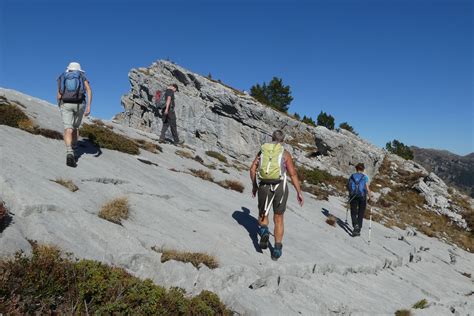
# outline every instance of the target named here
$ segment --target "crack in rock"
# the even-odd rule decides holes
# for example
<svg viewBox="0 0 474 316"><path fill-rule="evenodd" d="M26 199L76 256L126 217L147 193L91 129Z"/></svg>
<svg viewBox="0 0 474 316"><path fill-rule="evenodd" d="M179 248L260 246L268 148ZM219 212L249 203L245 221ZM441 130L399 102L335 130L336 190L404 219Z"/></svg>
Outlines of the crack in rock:
<svg viewBox="0 0 474 316"><path fill-rule="evenodd" d="M40 204L36 205L27 205L22 213L23 217L27 217L34 214L39 214L47 212L59 212L60 210L56 205L48 204Z"/></svg>
<svg viewBox="0 0 474 316"><path fill-rule="evenodd" d="M102 177L96 177L98 178L84 179L80 181L85 182L95 182L105 184L112 184L114 185L125 184L129 182L124 180L119 179Z"/></svg>

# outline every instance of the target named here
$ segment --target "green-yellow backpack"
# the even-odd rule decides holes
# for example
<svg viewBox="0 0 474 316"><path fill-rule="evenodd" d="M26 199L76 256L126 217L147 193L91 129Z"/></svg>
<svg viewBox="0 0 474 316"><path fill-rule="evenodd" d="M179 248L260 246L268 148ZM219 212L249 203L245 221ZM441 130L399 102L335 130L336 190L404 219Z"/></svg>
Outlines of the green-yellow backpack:
<svg viewBox="0 0 474 316"><path fill-rule="evenodd" d="M284 174L283 167L283 161L284 147L279 143L266 143L261 146L259 167L258 176L260 180L277 180L282 179Z"/></svg>

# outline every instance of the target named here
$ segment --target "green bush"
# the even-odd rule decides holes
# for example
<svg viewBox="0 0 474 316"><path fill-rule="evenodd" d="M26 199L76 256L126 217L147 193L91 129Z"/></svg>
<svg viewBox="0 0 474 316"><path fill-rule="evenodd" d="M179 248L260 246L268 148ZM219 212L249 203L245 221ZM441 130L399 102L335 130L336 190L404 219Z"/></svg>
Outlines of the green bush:
<svg viewBox="0 0 474 316"><path fill-rule="evenodd" d="M298 167L297 169L298 177L299 177L301 181L305 181L310 184L316 185L322 183L323 183L333 178L331 174L326 171L315 168L316 169L308 169L304 167Z"/></svg>
<svg viewBox="0 0 474 316"><path fill-rule="evenodd" d="M217 152L213 151L206 151L205 154L216 159L224 163L227 163L227 158L223 155Z"/></svg>
<svg viewBox="0 0 474 316"><path fill-rule="evenodd" d="M331 130L333 130L335 125L334 121L334 117L332 115L328 114L325 112L321 111L317 118L317 125L321 126L325 126L327 128Z"/></svg>
<svg viewBox="0 0 474 316"><path fill-rule="evenodd" d="M126 153L135 155L139 154L139 146L132 140L126 137L116 133L106 127L95 124L83 124L79 131L80 135L87 138L98 146L102 148L110 149Z"/></svg>
<svg viewBox="0 0 474 316"><path fill-rule="evenodd" d="M295 112L293 115L293 118L297 120L301 120L301 118L299 114Z"/></svg>
<svg viewBox="0 0 474 316"><path fill-rule="evenodd" d="M13 259L4 259L0 261L0 312L7 315L38 314L47 314L54 313L66 315L78 314L160 315L231 315L231 313L213 292L203 291L197 296L188 299L184 290L175 288L168 290L155 284L150 280L141 280L132 276L123 269L109 266L99 262L90 260L79 260L63 255L59 249L51 246L42 246L32 242L33 250L32 256L28 257L21 253L17 253Z"/></svg>
<svg viewBox="0 0 474 316"><path fill-rule="evenodd" d="M287 113L289 105L292 102L293 98L291 95L291 91L290 86L285 86L283 83L281 78L273 77L273 78L268 85L264 82L262 86L259 83L251 87L250 91L250 95L260 102L265 104L281 112Z"/></svg>
<svg viewBox="0 0 474 316"><path fill-rule="evenodd" d="M304 123L305 123L312 126L316 126L316 124L312 118L308 116L308 117L305 115L304 115L301 121Z"/></svg>
<svg viewBox="0 0 474 316"><path fill-rule="evenodd" d="M395 139L391 142L386 143L386 149L390 152L399 156L407 160L413 160L414 156L413 151L407 146L401 142Z"/></svg>
<svg viewBox="0 0 474 316"><path fill-rule="evenodd" d="M358 133L356 133L353 127L346 122L344 122L339 125L339 128L344 129L356 135L358 135Z"/></svg>

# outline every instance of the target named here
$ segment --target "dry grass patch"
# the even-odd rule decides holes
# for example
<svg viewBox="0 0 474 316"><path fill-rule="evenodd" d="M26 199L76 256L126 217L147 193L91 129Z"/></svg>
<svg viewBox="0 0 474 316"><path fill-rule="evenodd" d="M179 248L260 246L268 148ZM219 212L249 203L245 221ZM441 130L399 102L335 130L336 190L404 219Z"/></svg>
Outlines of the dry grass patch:
<svg viewBox="0 0 474 316"><path fill-rule="evenodd" d="M80 135L87 138L92 142L98 146L104 148L118 151L126 153L135 155L139 154L139 145L132 140L122 135L116 133L106 127L94 124L83 124L79 131Z"/></svg>
<svg viewBox="0 0 474 316"><path fill-rule="evenodd" d="M302 184L301 187L302 190L311 194L316 197L317 200L324 200L328 201L329 197L329 193L328 190L322 189L321 186L314 185L310 185Z"/></svg>
<svg viewBox="0 0 474 316"><path fill-rule="evenodd" d="M140 148L150 152L153 153L163 152L161 146L149 141L141 139L135 139L135 141Z"/></svg>
<svg viewBox="0 0 474 316"><path fill-rule="evenodd" d="M208 268L213 269L218 268L219 264L216 258L206 253L194 252L185 252L172 249L160 248L152 247L152 249L162 254L161 259L162 263L172 260L188 263L191 263L194 267L198 268L202 264L206 265Z"/></svg>
<svg viewBox="0 0 474 316"><path fill-rule="evenodd" d="M44 128L41 128L34 124L32 120L18 107L12 104L2 103L0 106L0 125L5 125L16 128L21 129L25 131L35 135L40 135L52 139L59 140L63 140L63 135L57 131Z"/></svg>
<svg viewBox="0 0 474 316"><path fill-rule="evenodd" d="M207 151L205 152L207 156L214 158L220 161L220 162L227 163L227 158L223 155L220 153L213 151Z"/></svg>
<svg viewBox="0 0 474 316"><path fill-rule="evenodd" d="M194 157L193 153L189 152L190 151L182 150L179 149L175 151L175 154L183 158L188 159L194 159ZM197 155L196 157L198 157Z"/></svg>
<svg viewBox="0 0 474 316"><path fill-rule="evenodd" d="M103 205L99 213L99 217L114 223L121 225L121 220L127 219L129 214L129 205L127 197L120 197L110 201Z"/></svg>
<svg viewBox="0 0 474 316"><path fill-rule="evenodd" d="M412 316L412 314L410 310L402 309L403 310L398 310L395 312L395 316Z"/></svg>
<svg viewBox="0 0 474 316"><path fill-rule="evenodd" d="M329 215L326 220L326 223L332 226L336 226L337 220L335 216L331 215Z"/></svg>
<svg viewBox="0 0 474 316"><path fill-rule="evenodd" d="M56 183L61 185L69 190L69 191L74 192L78 191L79 189L73 182L72 180L60 178L58 178L54 180L50 180Z"/></svg>
<svg viewBox="0 0 474 316"><path fill-rule="evenodd" d="M474 252L474 238L473 233L461 228L454 223L446 216L437 214L426 207L424 197L416 191L413 187L424 175L421 173L410 173L400 169L400 167L392 168L389 160L385 158L379 170L379 172L374 178L371 184L371 188L375 191L380 191L381 188L387 187L391 189L389 193L382 195L374 205L380 212L380 216L373 217L373 220L381 223L388 227L394 226L404 229L408 226L414 227L421 232L430 237L442 238L470 252ZM394 184L391 180L395 180Z"/></svg>
<svg viewBox="0 0 474 316"><path fill-rule="evenodd" d="M192 173L191 174L197 177L207 181L214 182L214 179L210 172L200 169L190 169L188 170Z"/></svg>
<svg viewBox="0 0 474 316"><path fill-rule="evenodd" d="M243 192L245 188L243 184L239 181L235 180L231 180L227 179L228 180L224 180L217 183L218 184L222 187L228 189L236 191L241 193Z"/></svg>

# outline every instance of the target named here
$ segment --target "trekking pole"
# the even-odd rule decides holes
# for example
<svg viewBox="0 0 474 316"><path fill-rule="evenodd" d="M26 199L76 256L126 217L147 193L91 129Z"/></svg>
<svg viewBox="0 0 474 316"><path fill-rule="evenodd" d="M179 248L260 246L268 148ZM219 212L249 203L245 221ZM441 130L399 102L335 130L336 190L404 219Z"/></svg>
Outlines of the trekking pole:
<svg viewBox="0 0 474 316"><path fill-rule="evenodd" d="M370 246L371 238L371 234L372 218L372 207L370 207L369 225L368 236L368 242Z"/></svg>
<svg viewBox="0 0 474 316"><path fill-rule="evenodd" d="M345 223L347 226L348 222L348 215L350 204L354 198L355 196L355 195L351 198L350 199L348 203L348 206L346 208L346 216Z"/></svg>

